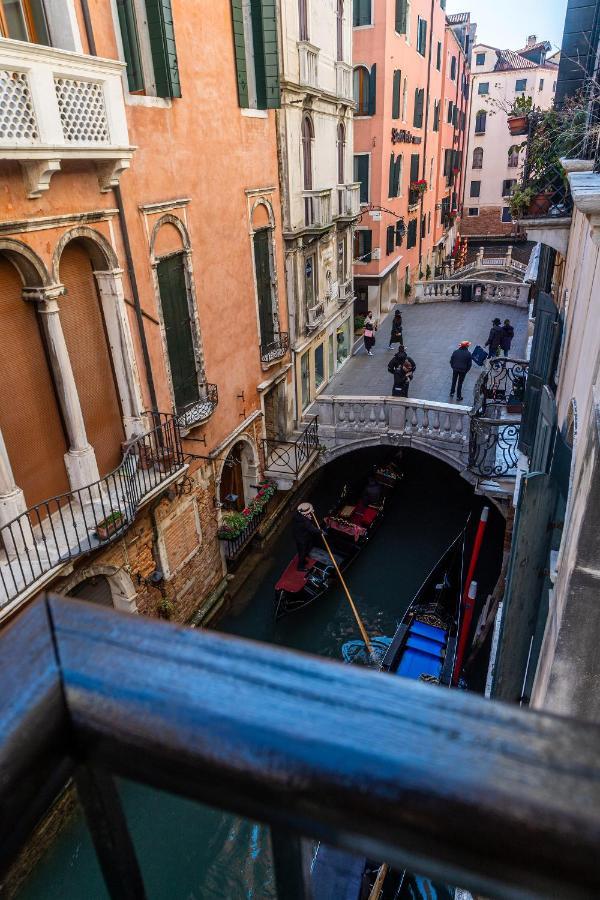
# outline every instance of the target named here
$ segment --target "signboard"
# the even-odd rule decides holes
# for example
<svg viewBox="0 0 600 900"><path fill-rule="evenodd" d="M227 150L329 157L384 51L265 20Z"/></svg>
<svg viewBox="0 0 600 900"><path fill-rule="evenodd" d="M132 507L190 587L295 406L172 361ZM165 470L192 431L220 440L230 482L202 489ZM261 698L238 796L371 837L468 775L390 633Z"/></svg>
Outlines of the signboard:
<svg viewBox="0 0 600 900"><path fill-rule="evenodd" d="M399 143L420 144L422 143L422 139L420 136L414 135L409 131L405 129L400 129L392 128L392 143L395 144Z"/></svg>

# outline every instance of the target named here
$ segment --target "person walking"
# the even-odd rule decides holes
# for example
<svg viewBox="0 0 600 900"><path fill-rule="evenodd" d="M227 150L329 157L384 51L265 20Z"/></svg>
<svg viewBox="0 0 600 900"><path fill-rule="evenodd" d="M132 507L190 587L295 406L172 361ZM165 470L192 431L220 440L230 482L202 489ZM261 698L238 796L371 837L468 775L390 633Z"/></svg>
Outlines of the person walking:
<svg viewBox="0 0 600 900"><path fill-rule="evenodd" d="M472 357L469 348L472 344L468 341L463 341L453 353L450 359L450 365L453 371L450 397L453 398L456 390L457 394L457 399L460 403L463 399L463 385L466 377L472 366Z"/></svg>
<svg viewBox="0 0 600 900"><path fill-rule="evenodd" d="M398 308L395 312L392 322L392 328L388 350L394 350L393 344L403 344L403 325L401 312Z"/></svg>
<svg viewBox="0 0 600 900"><path fill-rule="evenodd" d="M502 333L500 345L505 357L508 357L514 337L514 329L509 319L506 319L502 328Z"/></svg>
<svg viewBox="0 0 600 900"><path fill-rule="evenodd" d="M392 397L408 397L408 391L416 369L416 363L407 353L403 345L400 345L399 350L388 365L388 370L394 377L392 392Z"/></svg>
<svg viewBox="0 0 600 900"><path fill-rule="evenodd" d="M365 350L369 356L373 356L372 349L376 341L375 334L377 327L373 319L372 311L369 311L365 320L363 341L364 341Z"/></svg>
<svg viewBox="0 0 600 900"><path fill-rule="evenodd" d="M499 318L495 318L492 325L487 342L486 342L485 346L489 348L489 357L496 357L501 346L502 334L501 320Z"/></svg>
<svg viewBox="0 0 600 900"><path fill-rule="evenodd" d="M314 509L311 504L306 502L300 504L293 516L292 525L293 534L296 545L298 560L297 567L298 571L306 571L306 563L311 551L321 534L320 530L314 523L312 517L314 513Z"/></svg>

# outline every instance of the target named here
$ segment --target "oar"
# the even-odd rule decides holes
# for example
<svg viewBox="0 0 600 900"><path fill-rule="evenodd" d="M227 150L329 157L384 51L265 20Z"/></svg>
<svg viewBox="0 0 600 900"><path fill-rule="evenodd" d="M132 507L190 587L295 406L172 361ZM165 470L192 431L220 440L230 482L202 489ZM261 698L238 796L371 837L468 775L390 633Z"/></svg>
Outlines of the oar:
<svg viewBox="0 0 600 900"><path fill-rule="evenodd" d="M319 529L326 549L329 555L337 573L357 622L361 634L370 655L373 656L373 648L370 640L360 616L349 591L340 569L323 532L313 511L311 514L316 525Z"/></svg>

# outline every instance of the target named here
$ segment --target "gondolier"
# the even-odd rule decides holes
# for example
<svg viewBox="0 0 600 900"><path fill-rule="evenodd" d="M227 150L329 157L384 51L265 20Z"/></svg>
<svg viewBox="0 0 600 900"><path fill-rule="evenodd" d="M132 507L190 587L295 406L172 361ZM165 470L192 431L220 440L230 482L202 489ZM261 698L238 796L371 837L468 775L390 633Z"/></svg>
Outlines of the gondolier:
<svg viewBox="0 0 600 900"><path fill-rule="evenodd" d="M317 539L321 533L315 524L312 518L314 511L312 504L304 502L299 505L293 518L293 533L298 556L298 571L306 571L306 561Z"/></svg>

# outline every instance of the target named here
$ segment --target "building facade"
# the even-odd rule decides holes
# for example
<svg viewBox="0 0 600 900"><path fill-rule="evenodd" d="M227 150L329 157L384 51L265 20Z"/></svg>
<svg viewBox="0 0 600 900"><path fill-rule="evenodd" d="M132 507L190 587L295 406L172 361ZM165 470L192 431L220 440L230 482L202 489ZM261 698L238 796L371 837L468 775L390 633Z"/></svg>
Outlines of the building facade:
<svg viewBox="0 0 600 900"><path fill-rule="evenodd" d="M462 145L465 131L468 84L468 40L449 24L442 4L399 0L364 0L354 4L354 87L356 108L354 162L354 174L359 183L363 215L354 237L356 311L363 314L369 309L379 317L393 304L410 298L415 281L431 276L451 249L459 211L458 193L451 188L460 177Z"/></svg>
<svg viewBox="0 0 600 900"><path fill-rule="evenodd" d="M279 14L281 98L278 126L282 218L285 242L285 275L289 305L289 329L295 380L294 419L299 423L305 410L350 356L352 335L352 225L358 213L358 186L354 184L352 165L353 123L352 80L352 10L350 0L330 0L325 4L312 0L282 0Z"/></svg>
<svg viewBox="0 0 600 900"><path fill-rule="evenodd" d="M129 609L186 619L223 594L226 569L217 533L224 510L242 510L253 500L261 480L263 437L286 428L291 378L286 329L287 313L275 114L280 98L275 0L222 2L205 9L185 0L126 0L89 7L79 0L0 4L0 155L4 214L0 229L0 300L3 323L2 377L11 401L0 409L0 509L2 614L7 614L47 585ZM197 43L220 50L198 57Z"/></svg>
<svg viewBox="0 0 600 900"><path fill-rule="evenodd" d="M483 44L477 44L473 49L472 89L469 119L469 134L463 204L464 210L462 233L469 238L509 236L514 230L510 210L510 194L522 175L527 137L511 136L507 125L508 111L517 97L531 97L534 107L544 110L552 106L557 88L558 68L556 57L547 58L551 47L549 42L538 42L536 36L530 36L526 47L518 51L502 50Z"/></svg>

